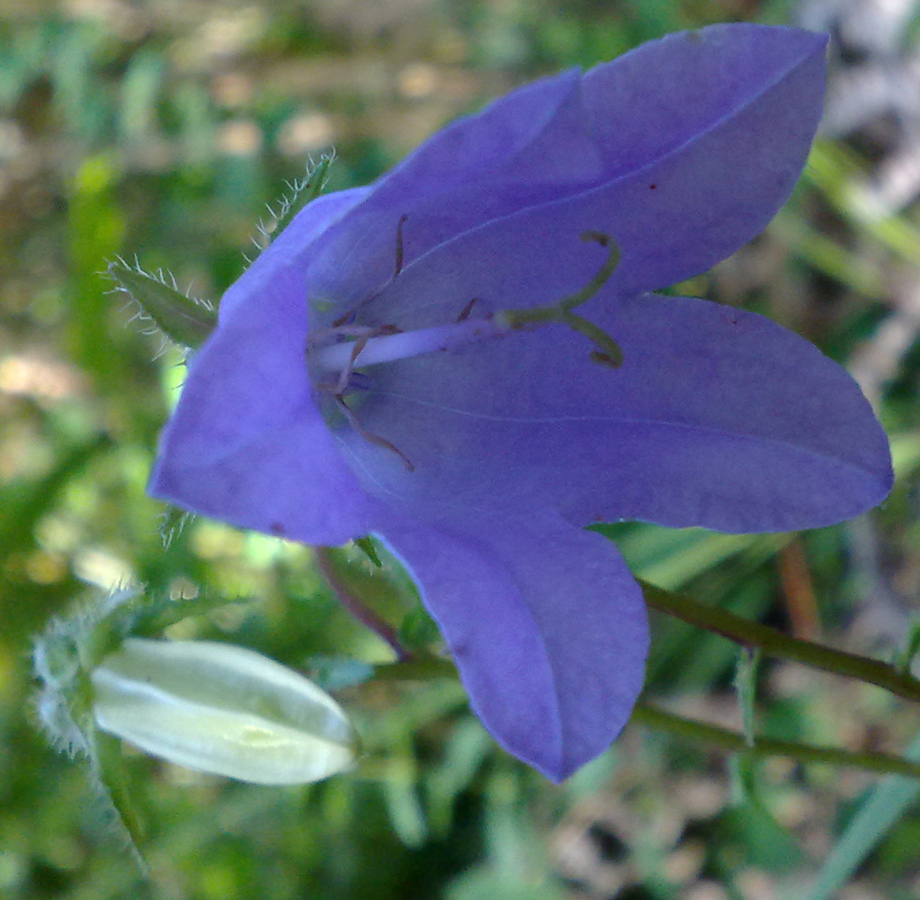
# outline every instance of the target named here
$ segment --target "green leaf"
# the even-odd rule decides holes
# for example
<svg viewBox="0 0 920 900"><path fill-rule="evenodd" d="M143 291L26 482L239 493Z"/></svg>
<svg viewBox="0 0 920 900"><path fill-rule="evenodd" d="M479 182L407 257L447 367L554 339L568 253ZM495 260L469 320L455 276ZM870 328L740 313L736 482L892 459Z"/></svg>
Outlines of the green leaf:
<svg viewBox="0 0 920 900"><path fill-rule="evenodd" d="M914 661L920 651L920 615L913 613L909 621L906 638L893 663L895 668L902 673L910 675Z"/></svg>
<svg viewBox="0 0 920 900"><path fill-rule="evenodd" d="M429 771L426 786L433 829L440 835L446 835L452 825L454 805L459 795L470 786L494 746L490 735L478 721L472 718L464 718L457 722L446 742L444 757L438 766Z"/></svg>
<svg viewBox="0 0 920 900"><path fill-rule="evenodd" d="M736 842L743 846L747 863L775 872L789 871L801 861L802 853L798 842L790 832L778 823L761 799L748 793L745 802L732 808L721 817L720 826L726 842Z"/></svg>
<svg viewBox="0 0 920 900"><path fill-rule="evenodd" d="M74 359L93 377L100 392L108 391L123 381L124 370L111 325L110 304L106 294L106 283L100 272L101 264L121 251L125 227L117 190L122 174L119 159L112 153L100 153L86 158L77 169L69 185L68 220L68 252L71 274L68 293L68 344Z"/></svg>
<svg viewBox="0 0 920 900"><path fill-rule="evenodd" d="M562 900L566 896L560 887L547 879L534 884L530 879L516 878L490 866L482 866L470 870L459 877L451 884L446 893L447 900Z"/></svg>
<svg viewBox="0 0 920 900"><path fill-rule="evenodd" d="M350 658L330 656L311 656L307 661L308 676L324 690L330 692L352 687L363 684L374 677L374 667L370 664L360 660Z"/></svg>
<svg viewBox="0 0 920 900"><path fill-rule="evenodd" d="M805 896L807 900L826 900L837 895L837 891L848 881L853 873L879 843L885 835L904 814L920 793L920 781L900 776L891 776L883 780L871 791L859 810L853 817L825 862L816 882ZM920 735L918 735L908 749L905 755L908 759L920 761Z"/></svg>
<svg viewBox="0 0 920 900"><path fill-rule="evenodd" d="M434 620L421 603L419 603L405 615L400 623L398 636L401 643L411 651L418 653L425 653L430 651L433 645L440 643L442 639L439 628Z"/></svg>

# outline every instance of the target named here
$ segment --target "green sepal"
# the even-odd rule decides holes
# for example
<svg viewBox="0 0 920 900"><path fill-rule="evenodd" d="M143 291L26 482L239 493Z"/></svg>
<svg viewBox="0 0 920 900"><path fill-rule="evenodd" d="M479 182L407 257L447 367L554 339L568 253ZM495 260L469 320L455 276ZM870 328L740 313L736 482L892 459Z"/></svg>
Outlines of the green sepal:
<svg viewBox="0 0 920 900"><path fill-rule="evenodd" d="M362 551L372 564L377 568L383 568L383 564L378 554L372 539L366 536L361 538L355 539L354 543L358 549Z"/></svg>
<svg viewBox="0 0 920 900"><path fill-rule="evenodd" d="M138 267L132 268L124 260L118 259L109 265L108 274L115 282L119 290L131 297L141 310L142 317L150 319L170 339L180 346L196 349L205 341L217 325L217 313L209 304L189 298L175 287L166 283L165 279L147 273Z"/></svg>
<svg viewBox="0 0 920 900"><path fill-rule="evenodd" d="M244 598L229 598L206 591L187 597L172 598L166 593L145 592L135 591L123 600L96 626L94 637L96 648L93 654L93 667L99 663L103 657L117 649L125 639L131 636L154 638L171 626L192 616L202 616L216 610L249 602Z"/></svg>
<svg viewBox="0 0 920 900"><path fill-rule="evenodd" d="M304 178L286 182L289 192L274 205L267 206L272 218L262 222L257 227L262 239L254 241L261 251L284 230L302 209L319 196L325 188L328 178L328 170L334 158L333 153L323 155L318 163L310 165Z"/></svg>
<svg viewBox="0 0 920 900"><path fill-rule="evenodd" d="M160 519L157 529L165 548L169 548L174 540L182 533L188 523L194 518L194 514L174 506L168 506Z"/></svg>
<svg viewBox="0 0 920 900"><path fill-rule="evenodd" d="M290 184L293 196L282 204L281 214L278 218L274 233L280 233L295 216L301 210L320 195L325 188L328 180L328 170L334 158L334 154L324 154L317 164L309 168L305 178Z"/></svg>
<svg viewBox="0 0 920 900"><path fill-rule="evenodd" d="M71 756L85 758L91 785L113 814L143 871L149 870L140 849L142 827L128 796L128 783L118 742L96 730L93 712L93 689L89 674L115 639L109 620L137 597L136 591L125 590L117 592L67 618L55 618L34 642L33 657L35 675L41 686L37 701L39 717L53 746Z"/></svg>
<svg viewBox="0 0 920 900"><path fill-rule="evenodd" d="M144 839L143 823L132 802L128 776L120 741L93 726L91 736L91 765L105 799L117 815L118 820L126 833L132 850L143 872L150 871L141 849Z"/></svg>

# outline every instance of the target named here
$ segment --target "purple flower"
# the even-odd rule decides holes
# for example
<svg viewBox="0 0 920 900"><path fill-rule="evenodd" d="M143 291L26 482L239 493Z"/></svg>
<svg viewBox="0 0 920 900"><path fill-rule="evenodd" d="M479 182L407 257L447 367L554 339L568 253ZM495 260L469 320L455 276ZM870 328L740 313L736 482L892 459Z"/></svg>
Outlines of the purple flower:
<svg viewBox="0 0 920 900"><path fill-rule="evenodd" d="M883 499L892 480L887 441L854 381L810 344L762 317L705 301L646 293L703 272L759 233L786 199L801 171L821 112L825 37L791 29L728 24L666 37L583 74L571 70L522 88L435 136L374 185L321 197L309 205L223 297L218 327L194 357L178 408L166 429L151 487L152 494L236 525L313 544L334 545L374 532L406 563L450 647L477 714L503 746L553 779L562 779L606 748L625 724L642 683L648 638L643 596L612 543L583 527L598 520L639 519L674 527L701 526L727 532L783 531L823 526L854 516ZM522 327L515 311L550 308L578 292L593 295L567 316Z"/></svg>

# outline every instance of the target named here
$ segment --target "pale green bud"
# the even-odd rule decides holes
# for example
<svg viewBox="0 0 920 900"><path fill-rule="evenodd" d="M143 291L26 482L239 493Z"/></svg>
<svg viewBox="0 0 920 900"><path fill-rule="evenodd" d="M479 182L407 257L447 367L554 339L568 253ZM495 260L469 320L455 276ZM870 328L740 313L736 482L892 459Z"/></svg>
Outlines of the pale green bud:
<svg viewBox="0 0 920 900"><path fill-rule="evenodd" d="M316 781L350 768L357 755L357 739L347 716L332 698L301 675L253 651L226 644L210 642L163 641L129 638L118 650L104 658L91 675L94 692L93 711L98 727L154 755L193 769L260 784L295 784Z"/></svg>

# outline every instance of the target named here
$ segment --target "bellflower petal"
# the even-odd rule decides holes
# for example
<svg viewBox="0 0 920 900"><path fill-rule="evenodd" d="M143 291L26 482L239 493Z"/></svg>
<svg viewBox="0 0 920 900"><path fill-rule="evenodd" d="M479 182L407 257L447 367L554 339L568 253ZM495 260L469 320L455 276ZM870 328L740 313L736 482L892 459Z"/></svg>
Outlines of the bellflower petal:
<svg viewBox="0 0 920 900"><path fill-rule="evenodd" d="M647 295L610 302L601 294L591 308L591 318L620 343L625 361L616 371L591 361L586 338L560 325L472 345L448 356L431 353L378 368L363 424L391 440L417 465L415 474L351 437L347 441L361 469L392 496L415 497L424 478L424 495L448 505L484 503L497 495L548 498L575 524L623 518L645 520L673 527L703 526L727 532L782 531L822 526L851 517L883 500L893 480L886 437L854 379L805 340L762 316L696 299ZM509 378L508 373L527 373L525 378Z"/></svg>
<svg viewBox="0 0 920 900"><path fill-rule="evenodd" d="M335 302L325 319L333 319L352 303L366 299L367 285L383 286L393 273L395 226L403 212L408 216L403 247L406 267L427 251L461 233L519 209L576 192L602 178L603 168L596 143L585 128L580 102L581 73L574 70L531 84L494 103L477 116L455 123L430 140L372 188L365 199L303 255L303 265L308 266L312 297Z"/></svg>
<svg viewBox="0 0 920 900"><path fill-rule="evenodd" d="M804 341L761 317L701 301L645 293L704 270L756 235L787 197L804 163L821 110L825 37L791 29L732 24L671 36L582 75L572 70L527 86L438 134L375 185L313 201L224 296L217 329L191 360L187 384L162 440L150 492L231 523L311 543L333 544L377 532L407 565L456 658L474 708L502 745L552 778L563 778L614 740L640 688L647 637L639 590L612 545L580 528L597 520L640 518L675 526L702 525L727 531L773 531L825 525L859 513L881 500L892 481L887 443L864 398L846 373ZM591 284L594 296L577 309L583 325L605 332L606 345L565 324L514 325L513 309L541 313ZM612 346L624 360L616 370L591 359L597 347Z"/></svg>
<svg viewBox="0 0 920 900"><path fill-rule="evenodd" d="M533 128L532 144L497 162L492 141L483 139L495 119L495 107L458 127L471 159L482 167L473 185L461 186L448 175L440 191L430 188L431 170L446 172L456 159L450 153L456 141L438 138L420 152L428 194L399 196L389 178L401 185L412 177L414 156L387 178L316 247L311 272L320 295L338 297L346 307L357 298L342 283L354 284L338 260L351 260L351 243L359 234L366 250L367 234L377 235L373 256L391 260L395 218L405 213L405 271L365 314L384 322L398 315L402 327L421 327L475 296L499 308L538 305L576 289L590 280L598 265L597 249L578 241L583 230L614 234L623 257L608 286L621 296L663 287L708 269L759 233L787 198L802 169L821 113L826 37L807 32L751 26L715 26L699 32L677 34L646 45L588 73L572 89L570 72L541 87L542 109L533 110L533 90L501 101L501 112L535 115L542 128ZM566 154L571 158L567 179L559 175ZM553 161L535 170L531 160L543 158ZM471 258L484 263L477 272L468 271ZM365 283L384 283L385 269ZM431 158L443 154L439 171ZM458 169L476 171L468 162Z"/></svg>
<svg viewBox="0 0 920 900"><path fill-rule="evenodd" d="M189 374L181 401L163 434L162 445L170 449L159 457L148 488L154 495L244 528L293 537L306 542L338 544L367 533L370 526L368 500L341 459L333 437L321 417L305 374L306 314L301 276L285 252L296 239L310 240L364 192L350 191L313 201L228 292L221 302L219 328L189 362ZM263 296L267 302L246 302Z"/></svg>
<svg viewBox="0 0 920 900"><path fill-rule="evenodd" d="M221 300L220 313L224 320L249 299L260 294L270 284L274 270L298 269L299 257L305 248L314 244L351 210L370 194L371 188L364 186L318 197L297 214L294 219L258 256L258 265L250 268L234 283ZM243 315L248 318L252 316L253 310L245 307ZM271 316L271 310L264 310Z"/></svg>
<svg viewBox="0 0 920 900"><path fill-rule="evenodd" d="M495 515L467 513L452 516L448 525L385 522L383 536L417 579L427 605L443 631L478 716L507 749L554 780L560 780L604 750L624 726L640 688L649 636L641 591L612 545L597 534L574 529L551 514L519 516L506 513ZM561 614L560 601L563 596L571 614Z"/></svg>

